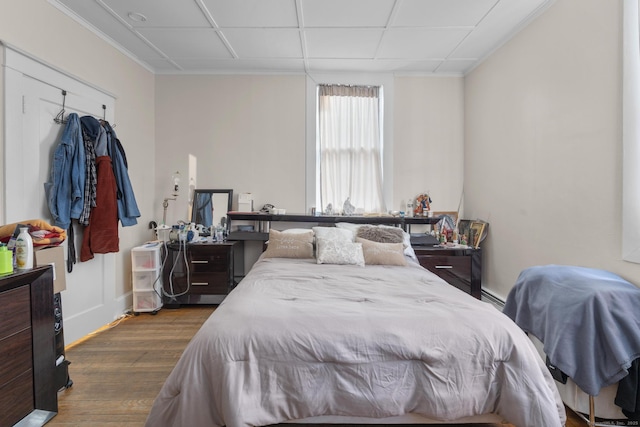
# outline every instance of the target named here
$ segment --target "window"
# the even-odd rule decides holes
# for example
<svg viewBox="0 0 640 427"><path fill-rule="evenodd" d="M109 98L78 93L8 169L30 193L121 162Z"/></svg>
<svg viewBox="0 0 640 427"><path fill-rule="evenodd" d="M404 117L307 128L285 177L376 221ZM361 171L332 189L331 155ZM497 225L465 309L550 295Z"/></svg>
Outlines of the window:
<svg viewBox="0 0 640 427"><path fill-rule="evenodd" d="M323 85L317 86L316 161L316 199L319 206L326 207L330 202L334 209L342 210L344 202L349 198L352 205L366 212L382 212L386 211L383 194L383 86Z"/></svg>

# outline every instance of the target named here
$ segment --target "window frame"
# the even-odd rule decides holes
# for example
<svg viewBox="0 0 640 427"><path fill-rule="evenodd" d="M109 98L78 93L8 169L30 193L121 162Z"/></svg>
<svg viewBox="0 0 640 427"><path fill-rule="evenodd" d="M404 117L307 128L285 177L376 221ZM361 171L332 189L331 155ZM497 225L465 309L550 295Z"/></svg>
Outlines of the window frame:
<svg viewBox="0 0 640 427"><path fill-rule="evenodd" d="M317 205L316 183L317 173L317 146L316 142L317 118L317 85L322 84L331 84L379 86L383 88L384 95L382 100L381 111L383 115L382 126L383 134L382 160L383 178L382 185L383 201L387 207L392 206L393 198L393 116L394 112L393 105L394 93L393 86L394 80L392 75L388 74L370 75L341 73L337 74L327 73L317 73L312 75L308 74L306 80L306 154L305 177L305 208L308 213L313 206L317 212L322 212L325 208Z"/></svg>

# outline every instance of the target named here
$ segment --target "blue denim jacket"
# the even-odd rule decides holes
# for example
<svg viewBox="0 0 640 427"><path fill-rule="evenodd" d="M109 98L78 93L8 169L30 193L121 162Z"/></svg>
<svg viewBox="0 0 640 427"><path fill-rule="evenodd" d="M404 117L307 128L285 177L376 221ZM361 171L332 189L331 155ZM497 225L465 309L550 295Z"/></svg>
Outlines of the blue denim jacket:
<svg viewBox="0 0 640 427"><path fill-rule="evenodd" d="M52 215L54 225L66 229L70 227L72 217L78 219L82 211L84 202L83 197L84 193L85 175L86 170L84 145L79 117L74 113L70 113L60 141L54 152L51 170L50 180L45 185L45 192L49 209Z"/></svg>
<svg viewBox="0 0 640 427"><path fill-rule="evenodd" d="M104 121L102 126L106 129L108 153L111 158L113 169L117 187L117 197L118 217L123 227L137 225L137 217L141 216L135 197L133 189L128 173L128 167L125 153L123 148L114 131L108 122Z"/></svg>

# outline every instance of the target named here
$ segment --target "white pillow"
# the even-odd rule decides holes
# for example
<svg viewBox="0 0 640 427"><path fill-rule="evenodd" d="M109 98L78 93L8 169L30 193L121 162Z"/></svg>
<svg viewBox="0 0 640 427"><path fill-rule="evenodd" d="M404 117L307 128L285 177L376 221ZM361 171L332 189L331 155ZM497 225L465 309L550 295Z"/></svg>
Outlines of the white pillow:
<svg viewBox="0 0 640 427"><path fill-rule="evenodd" d="M363 224L357 224L345 222L339 222L335 224L335 227L343 229L346 229L351 230L354 236L356 235L358 230Z"/></svg>
<svg viewBox="0 0 640 427"><path fill-rule="evenodd" d="M326 240L321 238L317 240L317 255L316 259L318 264L329 264L352 265L364 266L365 262L361 243L345 242L330 240Z"/></svg>
<svg viewBox="0 0 640 427"><path fill-rule="evenodd" d="M332 227L327 227L317 226L312 228L315 234L316 239L321 239L334 241L339 242L354 242L354 233L348 229Z"/></svg>

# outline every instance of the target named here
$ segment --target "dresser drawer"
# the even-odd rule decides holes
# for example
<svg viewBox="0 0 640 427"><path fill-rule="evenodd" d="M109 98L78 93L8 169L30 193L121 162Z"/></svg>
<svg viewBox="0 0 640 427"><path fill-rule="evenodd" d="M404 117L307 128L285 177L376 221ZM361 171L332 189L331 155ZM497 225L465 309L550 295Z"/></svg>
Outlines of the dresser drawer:
<svg viewBox="0 0 640 427"><path fill-rule="evenodd" d="M32 346L31 348L32 337L31 328L27 328L15 334L4 339L0 340L0 348L3 350L0 353L0 386L4 386L8 382L32 368Z"/></svg>
<svg viewBox="0 0 640 427"><path fill-rule="evenodd" d="M33 375L32 370L28 370L4 385L0 386L0 426L12 426L30 413L35 407L35 403L33 395Z"/></svg>
<svg viewBox="0 0 640 427"><path fill-rule="evenodd" d="M31 314L29 309L30 305L30 287L26 285L2 293L0 296L0 340L13 335L22 330L30 328L31 324Z"/></svg>

